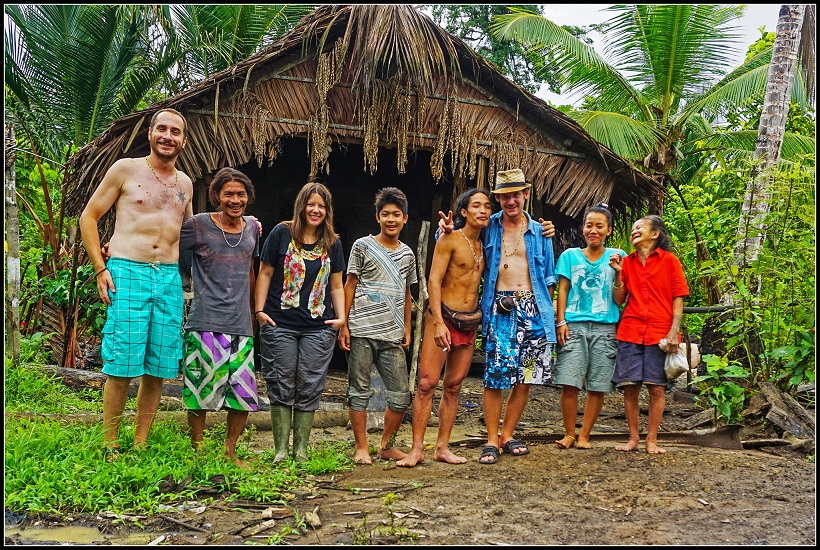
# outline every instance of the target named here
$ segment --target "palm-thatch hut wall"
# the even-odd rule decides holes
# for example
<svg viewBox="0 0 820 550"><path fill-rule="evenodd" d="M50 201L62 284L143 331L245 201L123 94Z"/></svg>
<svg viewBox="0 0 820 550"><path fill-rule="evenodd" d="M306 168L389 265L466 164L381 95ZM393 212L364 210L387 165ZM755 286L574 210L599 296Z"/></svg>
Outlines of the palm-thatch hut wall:
<svg viewBox="0 0 820 550"><path fill-rule="evenodd" d="M302 20L294 30L263 51L173 97L115 121L109 129L71 158L67 192L68 212L79 213L107 169L119 158L149 154L146 134L152 113L169 106L186 114L188 143L177 163L195 182L194 212L206 210L207 183L217 170L228 165L247 172L257 187L257 201L248 211L261 219L266 233L277 222L290 217L295 193L310 176L321 175L333 193L338 229L347 253L356 238L377 231L372 203L375 190L390 185L404 189L410 202L410 221L401 238L415 249L421 220L436 222L438 209L448 210L456 194L468 186L489 188L495 171L520 166L533 186L532 212L553 218L559 230L558 253L577 229L584 207L605 199L619 218L642 208L660 189L656 183L587 135L577 123L505 78L497 69L410 5L358 5L354 6L323 6Z"/></svg>

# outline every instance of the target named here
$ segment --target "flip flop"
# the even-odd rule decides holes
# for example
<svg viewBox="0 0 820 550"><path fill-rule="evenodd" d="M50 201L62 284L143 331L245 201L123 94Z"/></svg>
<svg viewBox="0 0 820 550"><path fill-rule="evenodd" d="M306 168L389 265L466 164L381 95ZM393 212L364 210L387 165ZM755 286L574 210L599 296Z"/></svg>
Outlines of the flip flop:
<svg viewBox="0 0 820 550"><path fill-rule="evenodd" d="M521 441L517 439L511 439L504 444L502 448L505 452L514 456L521 456L529 453L530 451L528 447ZM520 450L520 452L513 452L516 450Z"/></svg>
<svg viewBox="0 0 820 550"><path fill-rule="evenodd" d="M497 462L499 457L499 448L488 444L487 446L483 447L481 456L479 460L480 464L493 464ZM485 458L487 457L491 457L491 460L482 461L481 458Z"/></svg>

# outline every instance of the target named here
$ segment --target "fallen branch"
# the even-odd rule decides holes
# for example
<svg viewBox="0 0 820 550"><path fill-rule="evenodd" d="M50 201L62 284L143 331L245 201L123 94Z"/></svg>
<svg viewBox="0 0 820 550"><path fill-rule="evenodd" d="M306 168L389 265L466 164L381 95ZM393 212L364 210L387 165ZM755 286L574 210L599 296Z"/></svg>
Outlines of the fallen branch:
<svg viewBox="0 0 820 550"><path fill-rule="evenodd" d="M187 529L199 532L206 533L208 532L208 530L188 524L188 523L184 522L163 514L157 514L158 517L186 528Z"/></svg>

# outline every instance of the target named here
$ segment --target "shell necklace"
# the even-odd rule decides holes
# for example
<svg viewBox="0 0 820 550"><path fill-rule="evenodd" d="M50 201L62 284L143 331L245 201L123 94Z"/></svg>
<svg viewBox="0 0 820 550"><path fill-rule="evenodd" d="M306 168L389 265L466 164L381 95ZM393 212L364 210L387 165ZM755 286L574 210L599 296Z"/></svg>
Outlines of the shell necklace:
<svg viewBox="0 0 820 550"><path fill-rule="evenodd" d="M243 238L244 234L244 227L240 232L240 236L238 242L232 246L228 241L223 227L222 220L222 212L220 209L219 213L220 229L222 231L223 237L227 245L232 248L236 248L241 242ZM242 224L240 222L240 227Z"/></svg>
<svg viewBox="0 0 820 550"><path fill-rule="evenodd" d="M480 253L477 257L475 251L473 244L469 239L464 233L462 229L459 229L459 231L465 239L470 247L471 253L476 264L476 269L479 269L480 264L483 259L483 250L479 244Z"/></svg>
<svg viewBox="0 0 820 550"><path fill-rule="evenodd" d="M145 159L146 163L153 174L157 180L164 186L170 189L172 189L176 187L178 183L178 172L175 168L175 180L173 185L169 185L164 182L156 173L153 168L150 164L147 156Z"/></svg>
<svg viewBox="0 0 820 550"><path fill-rule="evenodd" d="M521 229L519 233L518 239L514 248L511 253L508 254L506 250L506 245L503 236L504 229L502 224L502 247L503 253L505 257L510 257L514 255L522 240L525 229L526 216L522 215ZM508 264L504 263L503 267L508 269Z"/></svg>

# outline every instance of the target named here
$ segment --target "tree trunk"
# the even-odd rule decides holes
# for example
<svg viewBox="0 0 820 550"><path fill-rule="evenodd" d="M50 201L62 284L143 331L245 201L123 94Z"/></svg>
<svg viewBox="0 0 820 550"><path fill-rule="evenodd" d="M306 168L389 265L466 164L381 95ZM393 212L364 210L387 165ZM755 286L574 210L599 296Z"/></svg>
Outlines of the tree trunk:
<svg viewBox="0 0 820 550"><path fill-rule="evenodd" d="M764 221L769 210L771 170L779 161L800 42L801 31L806 5L783 5L780 11L772 57L768 73L768 81L763 109L761 114L757 144L754 157L761 163L747 184L736 241L734 264L740 268L746 267L758 257L766 237Z"/></svg>
<svg viewBox="0 0 820 550"><path fill-rule="evenodd" d="M5 176L6 250L6 334L7 342L6 353L14 365L20 364L20 318L19 305L21 276L20 267L19 224L18 209L16 199L16 183L15 164L16 156L13 150L16 144L13 124L9 123L5 129L5 155L6 159Z"/></svg>

